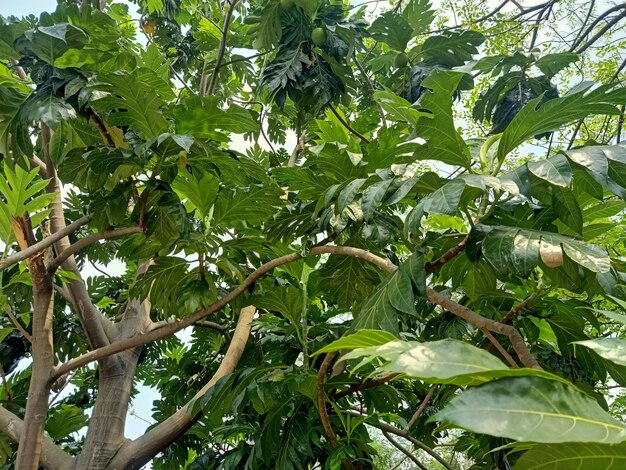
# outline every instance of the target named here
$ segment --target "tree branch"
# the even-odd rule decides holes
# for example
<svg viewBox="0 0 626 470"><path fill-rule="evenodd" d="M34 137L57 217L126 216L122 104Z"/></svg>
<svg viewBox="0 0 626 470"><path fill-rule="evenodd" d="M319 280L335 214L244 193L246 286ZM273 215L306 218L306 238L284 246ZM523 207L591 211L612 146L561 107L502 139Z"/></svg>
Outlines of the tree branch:
<svg viewBox="0 0 626 470"><path fill-rule="evenodd" d="M79 240L65 249L55 258L48 264L48 269L51 273L55 271L71 256L88 246L95 243L100 240L114 238L136 233L142 233L144 229L142 227L135 226L131 227L126 227L103 232L90 234Z"/></svg>
<svg viewBox="0 0 626 470"><path fill-rule="evenodd" d="M342 125L351 133L356 136L361 140L366 143L368 143L371 141L363 135L352 127L337 111L332 104L328 103L328 106L331 111L337 118Z"/></svg>
<svg viewBox="0 0 626 470"><path fill-rule="evenodd" d="M338 443L337 437L331 425L326 407L326 403L324 387L325 378L329 368L338 353L337 351L327 353L319 369L316 380L317 400L318 410L324 430L333 448L337 448L339 444Z"/></svg>
<svg viewBox="0 0 626 470"><path fill-rule="evenodd" d="M622 9L626 8L626 5L622 4L619 4L611 8L610 8L598 16L589 26L585 31L580 33L580 34L574 41L570 47L570 52L575 51L577 47L581 44L584 38L591 33L596 26L603 20L611 14Z"/></svg>
<svg viewBox="0 0 626 470"><path fill-rule="evenodd" d="M9 307L7 307L6 311L7 317L8 315L10 319L13 324L16 328L25 338L28 342L32 343L32 337L24 328L19 322Z"/></svg>
<svg viewBox="0 0 626 470"><path fill-rule="evenodd" d="M66 470L72 468L73 457L54 444L53 440L47 436L44 437L40 461L48 470ZM0 430L12 440L17 443L19 442L21 437L24 433L25 426L24 421L0 405Z"/></svg>
<svg viewBox="0 0 626 470"><path fill-rule="evenodd" d="M77 229L91 221L93 215L85 215L71 224L47 237L24 250L22 250L0 261L0 272L15 264L25 260L51 246L63 238L75 232Z"/></svg>
<svg viewBox="0 0 626 470"><path fill-rule="evenodd" d="M150 331L114 343L94 350L72 359L56 367L52 375L54 379L65 373L89 363L134 347L144 345L171 335L201 320L205 317L219 310L243 293L258 279L275 268L303 258L300 253L292 253L275 259L263 265L254 271L237 287L213 304L179 321L172 323L163 322L154 325ZM479 315L429 288L428 293L428 300L444 307L452 313L465 319L476 327L486 326L490 331L508 335L515 350L525 358L519 357L524 364L535 364L536 368L540 368L526 347L523 339L515 329ZM392 272L397 268L392 262L366 250L359 248L344 246L321 246L312 248L305 256L316 256L324 254L332 254L356 257L375 265L388 272Z"/></svg>
<svg viewBox="0 0 626 470"><path fill-rule="evenodd" d="M75 310L91 346L97 348L109 345L109 339L106 332L112 325L110 321L103 316L93 304L74 258L73 256L69 256L62 265L63 269L74 273L78 279L70 281L66 284L73 300L72 304ZM62 188L49 152L50 130L43 122L41 128L42 147L44 160L48 172L47 176L51 181L46 190L56 195L50 206L50 213L49 217L51 232L54 234L62 231L66 228L62 197ZM66 236L59 239L55 244L56 252L61 253L70 246L69 238Z"/></svg>
<svg viewBox="0 0 626 470"><path fill-rule="evenodd" d="M409 421L407 425L407 431L412 427L423 412L428 404L438 386L435 384L430 387L427 393L414 414Z"/></svg>
<svg viewBox="0 0 626 470"><path fill-rule="evenodd" d="M417 466L421 470L428 470L412 453L393 438L386 431L382 431L385 438L395 447Z"/></svg>
<svg viewBox="0 0 626 470"><path fill-rule="evenodd" d="M241 311L236 328L227 351L215 374L194 396L190 401L175 413L151 429L139 438L124 445L116 455L110 465L111 468L139 468L147 463L156 455L167 447L189 429L202 416L202 410L196 403L222 378L234 371L243 353L250 335L253 318L257 308L253 306L246 306Z"/></svg>
<svg viewBox="0 0 626 470"><path fill-rule="evenodd" d="M409 441L417 447L423 450L434 458L448 470L453 470L453 467L436 452L431 448L419 440L410 435L408 432L397 428L389 424L382 422L375 422L365 421L365 423L377 428L382 431L396 435ZM363 419L367 417L355 411L347 410L346 412L351 415Z"/></svg>
<svg viewBox="0 0 626 470"><path fill-rule="evenodd" d="M228 0L229 6L226 15L222 35L220 40L216 62L207 90L201 90L202 96L208 95L212 95L217 84L217 81L225 53L228 32L233 13L238 0Z"/></svg>

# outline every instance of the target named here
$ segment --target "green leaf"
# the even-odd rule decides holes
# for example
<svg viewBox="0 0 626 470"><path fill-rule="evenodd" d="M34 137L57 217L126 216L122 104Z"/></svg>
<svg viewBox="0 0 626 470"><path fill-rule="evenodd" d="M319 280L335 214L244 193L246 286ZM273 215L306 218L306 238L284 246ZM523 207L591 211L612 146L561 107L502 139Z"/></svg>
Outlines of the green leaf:
<svg viewBox="0 0 626 470"><path fill-rule="evenodd" d="M483 225L479 225L472 228L468 245L468 257L480 245L480 252L498 272L505 273L512 269L525 278L537 264L542 251L547 249L560 255L565 254L573 261L592 272L599 273L605 273L611 270L610 260L607 254L600 248L566 236L550 232L504 227L491 227Z"/></svg>
<svg viewBox="0 0 626 470"><path fill-rule="evenodd" d="M60 440L81 429L88 424L88 418L83 409L73 405L62 404L52 409L46 423L46 432L55 440Z"/></svg>
<svg viewBox="0 0 626 470"><path fill-rule="evenodd" d="M218 100L212 97L199 98L193 97L185 100L173 109L178 134L189 134L199 138L215 138L219 130L240 134L258 131L259 126L248 111L233 104L227 109L221 109Z"/></svg>
<svg viewBox="0 0 626 470"><path fill-rule="evenodd" d="M382 41L389 45L393 49L402 52L406 49L407 44L413 35L413 29L406 19L390 11L388 11L379 16L372 24L369 30L371 37L378 41Z"/></svg>
<svg viewBox="0 0 626 470"><path fill-rule="evenodd" d="M549 78L551 78L571 64L578 61L580 57L579 55L573 52L561 52L559 53L547 54L537 60L534 65L541 70L541 72Z"/></svg>
<svg viewBox="0 0 626 470"><path fill-rule="evenodd" d="M181 199L187 198L197 210L200 217L206 217L214 203L219 189L219 179L215 176L207 172L203 173L198 170L192 174L185 172L179 172L177 176L172 183L172 188L180 194Z"/></svg>
<svg viewBox="0 0 626 470"><path fill-rule="evenodd" d="M415 310L415 291L423 293L425 290L423 272L423 256L418 253L414 253L395 271L389 275L365 301L360 311L352 323L352 330L357 331L363 329L380 329L398 335L398 317L403 314L413 314ZM418 271L423 274L416 274Z"/></svg>
<svg viewBox="0 0 626 470"><path fill-rule="evenodd" d="M460 179L456 179L451 181L422 199L421 203L425 212L431 214L454 215L457 213L459 203L466 185L464 180Z"/></svg>
<svg viewBox="0 0 626 470"><path fill-rule="evenodd" d="M282 193L278 187L259 184L233 189L224 188L218 193L213 216L213 223L217 225L241 224L242 222L253 223L258 223L272 215L276 207L280 205L280 197Z"/></svg>
<svg viewBox="0 0 626 470"><path fill-rule="evenodd" d="M402 14L413 29L413 36L426 32L434 20L436 13L431 7L429 0L410 0L408 4L404 7Z"/></svg>
<svg viewBox="0 0 626 470"><path fill-rule="evenodd" d="M374 214L375 210L381 202L387 191L394 180L384 180L368 186L363 192L361 205L363 213L363 219L368 222Z"/></svg>
<svg viewBox="0 0 626 470"><path fill-rule="evenodd" d="M522 455L512 469L516 470L602 470L617 469L626 467L626 443L614 444L603 444L575 442L577 443L549 444L537 445Z"/></svg>
<svg viewBox="0 0 626 470"><path fill-rule="evenodd" d="M428 110L433 116L421 117L418 121L416 128L417 135L425 139L427 143L418 147L414 155L418 160L437 160L455 166L460 166L468 168L471 162L471 157L466 144L457 131L453 121L452 108L452 96L464 74L457 72L440 70L435 72L423 81L422 85L427 91L423 94L418 103L420 107Z"/></svg>
<svg viewBox="0 0 626 470"><path fill-rule="evenodd" d="M529 162L527 165L530 172L537 177L556 186L567 187L570 185L572 178L572 170L566 158L562 155L558 155L547 159L535 162Z"/></svg>
<svg viewBox="0 0 626 470"><path fill-rule="evenodd" d="M462 32L450 32L445 35L437 36L430 36L423 44L417 53L417 57L427 64L435 64L453 67L464 65L468 61L472 60L473 56L478 53L478 47L483 43L485 39L483 35L476 31L464 31ZM422 85L427 88L427 85Z"/></svg>
<svg viewBox="0 0 626 470"><path fill-rule="evenodd" d="M373 96L379 102L381 106L387 113L388 118L397 122L405 122L412 126L416 126L419 118L422 117L430 117L430 114L420 111L416 108L407 100L388 90L380 91L376 91Z"/></svg>
<svg viewBox="0 0 626 470"><path fill-rule="evenodd" d="M491 353L460 340L446 339L421 343L412 341L393 341L373 346L361 346L341 358L347 360L363 358L357 369L382 358L383 364L375 369L377 373L384 372L402 374L431 383L455 384L463 386L480 384L504 377L533 375L567 383L564 379L544 371L532 369L511 369Z"/></svg>
<svg viewBox="0 0 626 470"><path fill-rule="evenodd" d="M617 443L626 439L624 424L616 420L602 409L594 399L584 394L574 387L560 382L538 377L518 377L502 379L467 390L456 397L442 410L430 418L430 421L442 421L474 432L523 441L547 443L576 442L590 442Z"/></svg>
<svg viewBox="0 0 626 470"><path fill-rule="evenodd" d="M326 346L313 353L314 356L325 353L342 350L343 349L351 349L366 348L372 346L377 346L382 345L397 339L393 334L384 331L378 330L363 329L334 341Z"/></svg>
<svg viewBox="0 0 626 470"><path fill-rule="evenodd" d="M106 122L112 126L129 126L141 133L147 139L157 136L163 132L168 125L160 109L163 103L152 87L138 79L135 75L123 73L99 75L100 82L93 86L99 91L108 92L107 96L89 102L97 111L110 112Z"/></svg>
<svg viewBox="0 0 626 470"><path fill-rule="evenodd" d="M590 85L586 84L582 90L569 93L563 97L550 100L540 105L543 96L534 99L524 106L507 127L500 140L497 153L498 160L502 161L509 152L528 139L539 134L556 130L563 125L593 114L616 115L620 113L618 105L626 103L626 88L617 88L613 85L604 85L590 91Z"/></svg>
<svg viewBox="0 0 626 470"><path fill-rule="evenodd" d="M592 350L604 359L619 365L626 366L626 339L620 338L597 338L588 340L575 342L574 344L583 346Z"/></svg>
<svg viewBox="0 0 626 470"><path fill-rule="evenodd" d="M553 190L552 205L553 209L558 217L569 227L573 230L582 235L583 227L583 217L580 205L576 199L572 191L566 190L559 188L554 188Z"/></svg>

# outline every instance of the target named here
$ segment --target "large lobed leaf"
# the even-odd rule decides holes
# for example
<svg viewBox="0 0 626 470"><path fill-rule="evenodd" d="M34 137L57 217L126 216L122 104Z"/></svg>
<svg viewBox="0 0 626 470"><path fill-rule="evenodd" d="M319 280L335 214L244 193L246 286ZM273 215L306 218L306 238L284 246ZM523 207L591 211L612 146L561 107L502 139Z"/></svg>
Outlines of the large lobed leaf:
<svg viewBox="0 0 626 470"><path fill-rule="evenodd" d="M529 138L539 134L556 130L563 125L593 114L618 115L620 111L617 105L626 104L626 88L617 88L613 85L606 85L590 90L591 84L586 83L562 97L553 99L541 104L542 96L534 99L524 106L513 119L504 132L498 146L497 154L498 160L503 160L507 154Z"/></svg>

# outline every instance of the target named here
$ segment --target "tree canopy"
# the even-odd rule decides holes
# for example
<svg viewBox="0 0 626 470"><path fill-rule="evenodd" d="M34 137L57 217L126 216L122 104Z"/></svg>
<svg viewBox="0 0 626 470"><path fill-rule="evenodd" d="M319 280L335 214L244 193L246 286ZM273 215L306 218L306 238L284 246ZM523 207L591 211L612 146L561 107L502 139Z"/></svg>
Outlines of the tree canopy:
<svg viewBox="0 0 626 470"><path fill-rule="evenodd" d="M626 221L626 147L620 143L626 105L624 24L626 4L602 2L481 2L294 0L59 0L56 10L22 18L0 17L0 469L188 469L605 469L626 466L626 338ZM146 433L135 439L124 436L130 405L155 398Z"/></svg>

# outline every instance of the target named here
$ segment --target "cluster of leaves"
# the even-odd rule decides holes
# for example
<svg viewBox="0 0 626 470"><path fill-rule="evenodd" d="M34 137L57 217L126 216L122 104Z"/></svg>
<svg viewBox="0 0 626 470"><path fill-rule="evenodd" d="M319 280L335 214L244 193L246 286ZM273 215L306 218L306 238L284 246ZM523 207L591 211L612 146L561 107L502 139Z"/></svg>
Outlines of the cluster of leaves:
<svg viewBox="0 0 626 470"><path fill-rule="evenodd" d="M68 222L90 213L94 219L73 237L140 224L144 232L90 246L76 254L79 267L122 261L127 272L119 276L90 276L87 285L94 304L113 321L130 298L151 299L153 321L191 315L231 291L253 270L282 255L300 251L303 259L274 269L212 318L219 330L198 324L189 340L172 337L147 346L136 378L159 393L152 418L162 421L186 403L216 371L229 341L239 308L252 304L260 311L237 371L223 378L195 405L205 413L200 421L153 462L154 468L338 468L347 460L370 468L378 449L371 429L390 422L429 447L450 443L478 468L533 468L540 463L570 460L600 469L605 461L625 455L626 426L609 413L608 383L626 386L623 337L626 271L622 219L626 198L626 148L618 143L554 149L539 158L524 144L592 115L616 116L626 104L625 87L581 83L558 95L554 77L579 58L575 53L522 52L479 58L486 36L472 29L429 34L437 15L427 0L410 0L370 21L365 7L354 10L336 1L266 0L227 3L142 0L140 25L151 44L139 47L127 6L113 3L103 11L62 1L54 13L0 23L0 107L0 152L5 160L0 176L0 238L5 256L16 248L10 220L27 213L42 238L51 198L35 164L48 156L69 192L64 196ZM97 395L97 377L92 369L74 375L71 393L54 402L46 429L51 438L75 454L83 444L75 432L90 424L85 413ZM499 347L489 352L480 329L428 302L428 288L489 319L509 323L519 332L544 370L510 368L503 361L514 354L508 337L498 335ZM5 374L3 407L23 414L29 371L14 369L30 348L7 319L0 330L0 356ZM32 284L22 263L1 273L0 306L28 327ZM62 299L55 304L55 359L64 360L87 349L81 325ZM472 109L475 121L492 123L491 137L463 135L455 118L455 103L480 75L487 83ZM384 256L399 267L389 275L362 259L335 254L320 260L308 257L311 247L324 239ZM318 375L325 353L341 350L340 361L321 389ZM322 391L339 444L333 447L317 407ZM299 135L298 152L272 147L285 143L292 129ZM381 373L396 375L392 382L364 387ZM0 452L8 462L15 448L2 436ZM219 80L209 96L204 89L213 67ZM153 260L146 274L135 276L139 262ZM267 140L269 150L237 142ZM412 414L424 402L423 413L408 427ZM60 271L55 280L60 285L72 279ZM224 57L216 56L227 37Z"/></svg>

